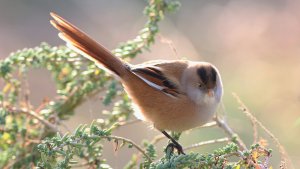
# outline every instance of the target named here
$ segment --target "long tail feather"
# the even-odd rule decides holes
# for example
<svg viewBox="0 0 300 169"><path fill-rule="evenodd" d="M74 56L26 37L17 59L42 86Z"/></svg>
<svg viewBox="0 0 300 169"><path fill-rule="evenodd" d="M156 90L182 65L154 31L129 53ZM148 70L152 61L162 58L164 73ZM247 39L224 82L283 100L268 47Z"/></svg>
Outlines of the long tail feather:
<svg viewBox="0 0 300 169"><path fill-rule="evenodd" d="M76 51L80 51L79 52L84 54L84 56L91 60L96 62L97 63L102 65L113 72L117 75L121 77L125 73L129 71L126 67L125 63L120 59L115 56L108 50L100 44L95 41L82 31L61 17L54 13L50 13L50 14L54 20L49 21L54 27L60 31L59 36L61 39L67 42L67 45L77 49Z"/></svg>

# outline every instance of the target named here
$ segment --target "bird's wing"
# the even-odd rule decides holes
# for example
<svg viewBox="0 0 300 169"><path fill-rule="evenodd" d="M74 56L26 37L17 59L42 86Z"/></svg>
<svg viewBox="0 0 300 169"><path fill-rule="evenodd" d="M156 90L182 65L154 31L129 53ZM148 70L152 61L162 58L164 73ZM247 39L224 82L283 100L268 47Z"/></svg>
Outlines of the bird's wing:
<svg viewBox="0 0 300 169"><path fill-rule="evenodd" d="M180 78L182 71L180 72L181 68L177 69L172 68L169 66L174 66L174 62L159 62L157 63L153 62L149 62L141 65L137 65L134 69L133 67L132 72L135 74L145 82L152 87L163 92L167 95L173 97L178 97L185 94L182 90L180 84Z"/></svg>

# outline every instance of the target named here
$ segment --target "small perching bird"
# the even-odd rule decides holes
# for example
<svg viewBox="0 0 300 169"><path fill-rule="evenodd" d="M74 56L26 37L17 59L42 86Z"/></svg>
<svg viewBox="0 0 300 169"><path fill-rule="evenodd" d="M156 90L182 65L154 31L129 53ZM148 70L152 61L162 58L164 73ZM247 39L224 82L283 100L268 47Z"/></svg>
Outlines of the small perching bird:
<svg viewBox="0 0 300 169"><path fill-rule="evenodd" d="M102 65L120 78L126 92L133 101L136 113L136 117L144 121L151 122L155 128L159 130L171 140L179 153L183 153L181 145L176 142L165 130L181 132L204 124L211 120L221 100L223 91L221 79L219 72L216 67L209 63L205 62L199 62L184 60L174 60L170 61L162 60L151 61L138 65L132 65L115 56L103 46L92 39L86 34L64 19L56 14L50 13L54 20L50 21L53 26L60 31L59 37L66 42L69 47L82 54L89 59L93 61L98 65Z"/></svg>

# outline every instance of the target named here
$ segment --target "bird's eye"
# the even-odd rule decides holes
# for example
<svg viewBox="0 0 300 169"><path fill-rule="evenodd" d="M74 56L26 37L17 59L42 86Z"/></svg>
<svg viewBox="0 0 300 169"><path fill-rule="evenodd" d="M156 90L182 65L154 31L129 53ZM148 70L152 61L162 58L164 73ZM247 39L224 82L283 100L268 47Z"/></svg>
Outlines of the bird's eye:
<svg viewBox="0 0 300 169"><path fill-rule="evenodd" d="M204 86L204 84L202 83L198 83L198 88L203 88Z"/></svg>

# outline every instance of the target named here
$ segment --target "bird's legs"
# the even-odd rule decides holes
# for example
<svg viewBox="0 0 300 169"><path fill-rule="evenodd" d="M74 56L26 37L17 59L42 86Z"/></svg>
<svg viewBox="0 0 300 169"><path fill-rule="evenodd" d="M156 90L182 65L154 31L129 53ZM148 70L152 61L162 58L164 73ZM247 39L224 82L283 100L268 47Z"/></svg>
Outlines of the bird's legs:
<svg viewBox="0 0 300 169"><path fill-rule="evenodd" d="M185 155L185 153L183 151L183 149L181 145L173 138L165 131L163 129L162 132L161 130L162 134L164 134L167 138L171 140L172 144L171 142L167 147L171 147L169 146L176 148L178 152L178 154L184 154Z"/></svg>

